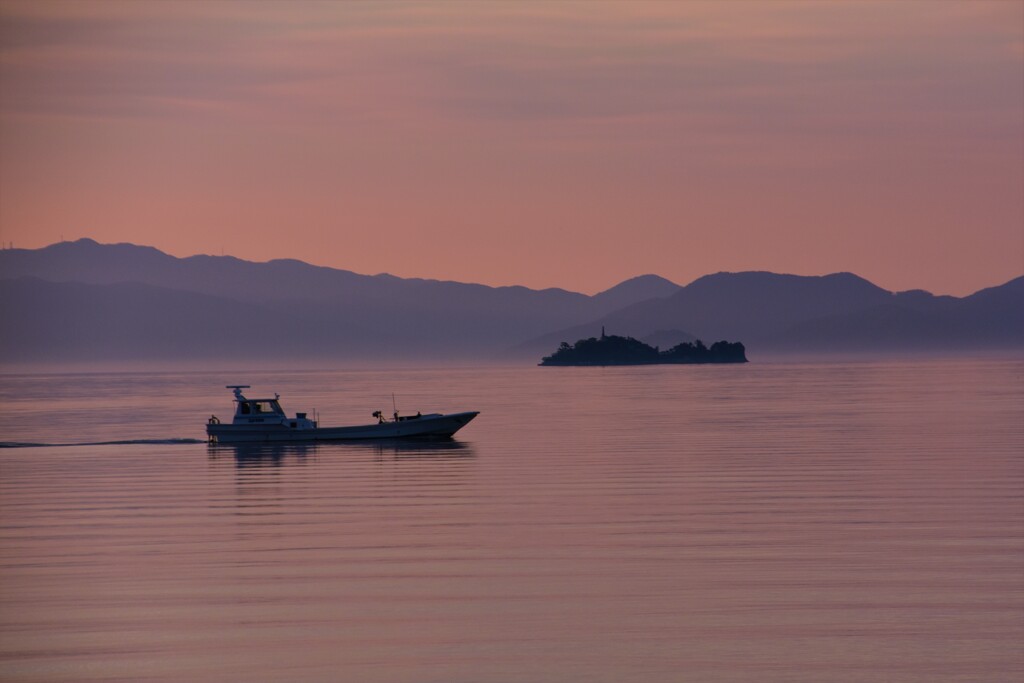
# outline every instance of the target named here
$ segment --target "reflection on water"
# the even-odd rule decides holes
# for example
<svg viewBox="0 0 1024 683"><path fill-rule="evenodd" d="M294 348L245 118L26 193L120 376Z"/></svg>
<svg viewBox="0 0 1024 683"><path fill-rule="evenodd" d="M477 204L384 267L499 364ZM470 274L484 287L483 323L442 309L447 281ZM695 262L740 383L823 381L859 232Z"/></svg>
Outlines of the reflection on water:
<svg viewBox="0 0 1024 683"><path fill-rule="evenodd" d="M208 458L215 462L233 458L239 468L249 467L280 466L285 464L289 461L296 464L305 464L308 458L317 454L318 446L314 443L274 444L211 444L207 446Z"/></svg>
<svg viewBox="0 0 1024 683"><path fill-rule="evenodd" d="M428 440L376 439L372 440L337 442L217 444L208 444L208 457L214 462L227 457L233 457L238 467L282 466L291 463L304 464L310 459L315 460L321 457L342 458L358 455L372 454L375 458L382 459L386 457L397 459L428 459L433 460L474 458L475 453L471 445L454 439Z"/></svg>
<svg viewBox="0 0 1024 683"><path fill-rule="evenodd" d="M395 393L430 409L485 411L453 441L286 444L237 446L167 443L161 436L195 437L235 376L145 375L8 378L0 440L55 443L137 440L135 444L2 449L0 464L0 681L356 681L374 683L445 681L565 683L706 681L948 683L1022 680L1024 667L1024 362L963 361L637 368L538 368L246 374L245 380L298 397L318 387L345 387L307 400L340 423ZM108 403L126 420L111 424Z"/></svg>

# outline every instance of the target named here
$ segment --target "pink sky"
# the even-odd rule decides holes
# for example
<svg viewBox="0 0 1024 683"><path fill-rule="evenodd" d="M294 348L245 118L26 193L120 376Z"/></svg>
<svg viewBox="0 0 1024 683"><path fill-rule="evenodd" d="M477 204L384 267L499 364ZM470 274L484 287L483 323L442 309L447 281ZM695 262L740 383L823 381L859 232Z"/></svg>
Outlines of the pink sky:
<svg viewBox="0 0 1024 683"><path fill-rule="evenodd" d="M0 241L30 248L81 237L152 245L177 256L225 252L248 259L292 258L362 272L597 292L635 274L657 273L683 284L708 272L758 269L802 274L853 271L888 289L924 288L937 293L965 294L1024 274L1024 2L842 2L400 3L0 2Z"/></svg>

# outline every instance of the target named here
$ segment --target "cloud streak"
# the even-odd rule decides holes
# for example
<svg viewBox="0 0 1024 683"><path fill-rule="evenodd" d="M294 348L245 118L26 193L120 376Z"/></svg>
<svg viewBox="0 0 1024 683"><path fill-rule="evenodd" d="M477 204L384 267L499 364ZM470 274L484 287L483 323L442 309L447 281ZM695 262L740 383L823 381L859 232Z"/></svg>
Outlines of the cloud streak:
<svg viewBox="0 0 1024 683"><path fill-rule="evenodd" d="M733 3L727 13L715 4L655 4L650 8L594 3L588 13L573 5L440 4L428 9L396 5L310 4L306 15L279 4L226 3L205 11L179 3L127 5L119 3L68 16L35 10L35 5L7 5L2 20L5 109L74 116L88 99L101 100L102 106L83 106L84 116L103 108L135 112L139 101L163 102L173 113L174 101L219 102L254 108L274 93L287 93L295 102L296 123L323 110L343 115L357 99L383 110L397 101L416 108L410 115L428 114L463 121L576 120L661 115L734 105L758 112L767 100L779 108L822 90L851 87L902 110L916 111L915 103L956 105L949 88L969 89L975 106L1013 107L1021 94L991 87L991 81L1020 72L1020 31L1011 28L1020 11L1010 3L995 3L983 9L948 3ZM979 87L977 76L995 74ZM82 4L53 5L70 9Z"/></svg>

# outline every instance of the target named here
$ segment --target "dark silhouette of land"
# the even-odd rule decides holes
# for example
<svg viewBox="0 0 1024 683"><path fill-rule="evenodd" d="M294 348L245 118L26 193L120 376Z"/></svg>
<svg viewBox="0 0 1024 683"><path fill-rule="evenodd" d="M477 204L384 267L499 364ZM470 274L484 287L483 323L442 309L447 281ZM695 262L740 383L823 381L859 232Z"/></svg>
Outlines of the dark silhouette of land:
<svg viewBox="0 0 1024 683"><path fill-rule="evenodd" d="M200 255L180 259L150 247L127 244L101 244L84 239L36 249L0 249L0 360L41 362L134 359L275 359L289 364L298 359L391 359L488 360L518 342L570 324L578 324L638 301L677 292L680 286L653 275L636 277L592 296L560 289L534 290L518 286L501 287L380 275L366 275L289 260L254 263L227 256Z"/></svg>
<svg viewBox="0 0 1024 683"><path fill-rule="evenodd" d="M78 362L136 360L272 361L279 363L392 359L477 361L495 359L534 362L566 339L585 339L602 326L664 350L698 339L740 339L759 354L947 352L1024 349L1024 276L965 297L936 296L924 291L889 292L849 272L814 277L757 272L709 274L683 287L652 274L633 278L593 296L557 289L538 290L361 274L288 260L254 263L227 256L173 257L150 247L127 244L106 245L85 239L32 250L0 249L0 362Z"/></svg>
<svg viewBox="0 0 1024 683"><path fill-rule="evenodd" d="M639 339L647 339L656 330L672 327L706 339L741 339L760 354L939 352L1018 350L1024 348L1024 276L965 297L939 296L923 291L889 292L849 272L818 276L783 275L765 272L708 274L668 296L632 304L584 324L565 327L519 344L514 352L536 358L557 345L561 340L584 338L601 325Z"/></svg>
<svg viewBox="0 0 1024 683"><path fill-rule="evenodd" d="M692 343L683 342L663 352L634 338L605 334L603 328L601 337L582 339L571 345L563 341L555 353L542 359L540 366L601 366L624 365L682 364L731 363L747 363L744 344L737 342L717 341L709 348L699 339Z"/></svg>

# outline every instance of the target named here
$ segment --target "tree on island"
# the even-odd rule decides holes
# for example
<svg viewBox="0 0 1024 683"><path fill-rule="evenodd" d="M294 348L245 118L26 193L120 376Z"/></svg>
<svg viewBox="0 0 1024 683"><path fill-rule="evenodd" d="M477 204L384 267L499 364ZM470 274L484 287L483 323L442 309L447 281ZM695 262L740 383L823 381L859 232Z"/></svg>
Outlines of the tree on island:
<svg viewBox="0 0 1024 683"><path fill-rule="evenodd" d="M634 338L604 334L603 328L601 338L582 339L573 344L563 342L553 354L542 359L540 365L555 366L592 366L615 365L730 363L747 363L744 344L737 342L717 341L708 349L700 339L691 343L685 342L663 352Z"/></svg>
<svg viewBox="0 0 1024 683"><path fill-rule="evenodd" d="M693 362L697 363L706 362L726 363L733 362L746 362L745 348L741 342L731 343L723 340L713 343L710 349L706 347L700 339L692 343L682 343L661 354L666 359L670 362Z"/></svg>

